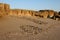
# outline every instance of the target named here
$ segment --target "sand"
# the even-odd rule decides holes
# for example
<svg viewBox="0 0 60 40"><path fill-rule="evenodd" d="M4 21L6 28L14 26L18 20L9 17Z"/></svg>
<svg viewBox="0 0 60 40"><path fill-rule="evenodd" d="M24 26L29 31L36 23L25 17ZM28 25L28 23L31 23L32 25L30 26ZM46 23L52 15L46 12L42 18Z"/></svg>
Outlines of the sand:
<svg viewBox="0 0 60 40"><path fill-rule="evenodd" d="M48 19L34 17L28 17L30 16L26 17L27 16L22 17L10 16L4 16L6 17L1 17L0 20L0 40L60 40L60 21L52 20L54 19L50 19L46 18Z"/></svg>

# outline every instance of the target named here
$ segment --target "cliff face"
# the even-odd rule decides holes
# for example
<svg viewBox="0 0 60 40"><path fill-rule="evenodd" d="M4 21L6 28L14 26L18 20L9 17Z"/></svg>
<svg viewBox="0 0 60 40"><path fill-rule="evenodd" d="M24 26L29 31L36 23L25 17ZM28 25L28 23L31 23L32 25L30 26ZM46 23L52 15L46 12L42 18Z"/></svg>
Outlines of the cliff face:
<svg viewBox="0 0 60 40"><path fill-rule="evenodd" d="M0 4L0 15L1 17L4 13L4 4Z"/></svg>
<svg viewBox="0 0 60 40"><path fill-rule="evenodd" d="M56 16L57 18L60 18L60 16L58 16L60 14L60 12L58 13L53 10L39 10L39 11L34 11L34 10L23 10L23 9L10 9L10 7L9 4L3 4L3 3L0 3L0 16L4 16L4 15L11 15L11 16L33 16L33 17L52 18L52 19L56 19ZM57 14L58 14L58 15ZM57 16L58 16L58 17Z"/></svg>
<svg viewBox="0 0 60 40"><path fill-rule="evenodd" d="M53 17L54 15L54 11L52 10L40 10L39 13L40 11L40 16L44 18Z"/></svg>
<svg viewBox="0 0 60 40"><path fill-rule="evenodd" d="M15 9L11 9L9 14L11 15L18 16L32 16L32 14L33 16L32 11L27 10Z"/></svg>
<svg viewBox="0 0 60 40"><path fill-rule="evenodd" d="M8 4L4 4L4 9L7 14L8 14L10 10L10 6Z"/></svg>
<svg viewBox="0 0 60 40"><path fill-rule="evenodd" d="M6 4L0 3L0 16L3 16L7 14L7 12L8 14L10 9L8 4Z"/></svg>

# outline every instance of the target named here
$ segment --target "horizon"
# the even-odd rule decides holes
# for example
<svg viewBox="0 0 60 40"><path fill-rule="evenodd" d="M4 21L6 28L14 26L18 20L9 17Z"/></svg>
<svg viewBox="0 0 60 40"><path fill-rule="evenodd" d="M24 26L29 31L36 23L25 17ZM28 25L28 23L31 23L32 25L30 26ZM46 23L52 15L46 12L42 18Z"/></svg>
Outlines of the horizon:
<svg viewBox="0 0 60 40"><path fill-rule="evenodd" d="M0 0L0 3L5 3L10 5L10 8L15 9L22 9L35 10L51 10L60 11L60 7L59 9L60 5L57 4L60 4L60 0L24 0L26 1L22 0Z"/></svg>

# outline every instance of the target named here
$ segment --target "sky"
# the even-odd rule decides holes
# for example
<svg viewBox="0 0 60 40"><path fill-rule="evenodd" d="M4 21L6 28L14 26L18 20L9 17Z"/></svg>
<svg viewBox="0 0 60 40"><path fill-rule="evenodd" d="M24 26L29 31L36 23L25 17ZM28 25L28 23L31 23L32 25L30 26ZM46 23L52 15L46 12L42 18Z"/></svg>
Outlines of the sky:
<svg viewBox="0 0 60 40"><path fill-rule="evenodd" d="M5 3L10 4L10 8L15 9L15 8L18 9L23 9L36 10L43 10L48 9L53 10L60 11L60 0L0 0L0 3Z"/></svg>

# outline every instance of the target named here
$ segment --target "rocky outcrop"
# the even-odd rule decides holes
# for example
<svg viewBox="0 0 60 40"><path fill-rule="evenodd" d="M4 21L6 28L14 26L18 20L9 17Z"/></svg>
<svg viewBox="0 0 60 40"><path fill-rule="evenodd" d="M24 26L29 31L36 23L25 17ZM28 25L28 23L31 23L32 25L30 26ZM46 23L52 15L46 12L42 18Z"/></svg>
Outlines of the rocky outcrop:
<svg viewBox="0 0 60 40"><path fill-rule="evenodd" d="M48 11L44 10L40 10L39 12L39 16L43 18L47 18L48 16Z"/></svg>
<svg viewBox="0 0 60 40"><path fill-rule="evenodd" d="M60 16L59 12L55 12L55 16L54 14L55 18L55 20L60 20Z"/></svg>
<svg viewBox="0 0 60 40"><path fill-rule="evenodd" d="M19 9L10 9L10 11L9 15L20 16L35 16L36 12L36 11L31 10L27 10Z"/></svg>
<svg viewBox="0 0 60 40"><path fill-rule="evenodd" d="M40 10L39 12L39 16L43 18L48 18L56 20L60 20L60 12L59 12L52 10Z"/></svg>
<svg viewBox="0 0 60 40"><path fill-rule="evenodd" d="M10 11L10 7L9 4L4 4L4 9L7 15Z"/></svg>
<svg viewBox="0 0 60 40"><path fill-rule="evenodd" d="M11 15L18 16L31 16L31 13L30 15L29 10L25 10L17 9L11 9L9 14Z"/></svg>
<svg viewBox="0 0 60 40"><path fill-rule="evenodd" d="M58 14L60 15L60 10Z"/></svg>
<svg viewBox="0 0 60 40"><path fill-rule="evenodd" d="M54 15L54 11L52 10L41 10L39 11L40 17L47 18L52 18Z"/></svg>
<svg viewBox="0 0 60 40"><path fill-rule="evenodd" d="M7 4L0 3L0 16L3 16L7 14L8 12L9 14L10 6Z"/></svg>
<svg viewBox="0 0 60 40"><path fill-rule="evenodd" d="M30 10L18 9L10 9L10 8L9 4L6 4L0 3L0 16L8 15L15 16L31 16L35 17L48 18L55 19L56 21L57 18L60 19L60 11L59 13L53 10L40 10L38 11Z"/></svg>

